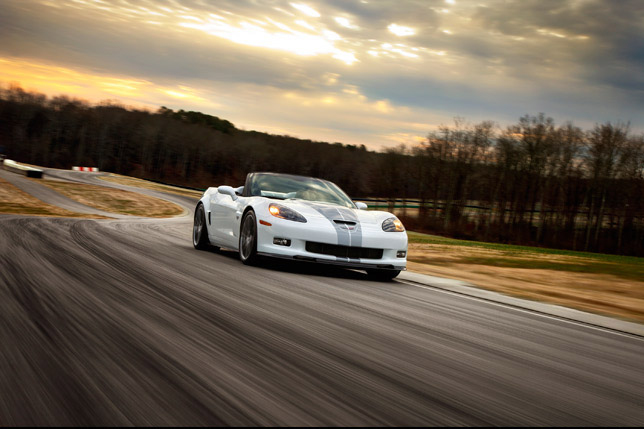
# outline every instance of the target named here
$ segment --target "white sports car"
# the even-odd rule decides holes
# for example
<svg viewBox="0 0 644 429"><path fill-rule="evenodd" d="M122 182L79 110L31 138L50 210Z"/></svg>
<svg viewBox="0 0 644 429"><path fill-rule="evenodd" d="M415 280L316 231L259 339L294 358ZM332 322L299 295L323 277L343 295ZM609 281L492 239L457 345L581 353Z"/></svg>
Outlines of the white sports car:
<svg viewBox="0 0 644 429"><path fill-rule="evenodd" d="M401 221L391 213L380 211L366 211L367 206L363 203L355 203L334 183L316 178L274 173L249 173L244 186L233 188L229 186L210 187L204 193L195 210L193 233L193 244L196 249L217 248L222 247L237 250L243 264L253 264L260 255L338 265L366 270L369 275L379 279L392 279L406 268L407 246L407 235Z"/></svg>

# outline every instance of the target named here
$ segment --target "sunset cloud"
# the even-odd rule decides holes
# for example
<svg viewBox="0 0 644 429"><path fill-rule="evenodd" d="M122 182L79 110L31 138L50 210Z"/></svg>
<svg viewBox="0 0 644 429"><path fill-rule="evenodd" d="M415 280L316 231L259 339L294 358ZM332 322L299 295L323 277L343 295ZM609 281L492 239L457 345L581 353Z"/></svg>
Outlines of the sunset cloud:
<svg viewBox="0 0 644 429"><path fill-rule="evenodd" d="M514 122L522 114L544 112L560 122L572 120L582 127L609 120L630 121L634 130L644 129L644 27L644 7L637 1L612 2L595 0L382 1L358 2L317 1L293 2L219 1L213 4L194 0L122 0L118 2L81 0L4 0L0 23L0 83L20 82L24 87L52 94L64 93L93 101L115 97L133 105L195 109L218 116L245 128L294 134L304 138L362 144L375 148L394 144L393 137L409 142L459 115L473 121L492 119L502 124Z"/></svg>

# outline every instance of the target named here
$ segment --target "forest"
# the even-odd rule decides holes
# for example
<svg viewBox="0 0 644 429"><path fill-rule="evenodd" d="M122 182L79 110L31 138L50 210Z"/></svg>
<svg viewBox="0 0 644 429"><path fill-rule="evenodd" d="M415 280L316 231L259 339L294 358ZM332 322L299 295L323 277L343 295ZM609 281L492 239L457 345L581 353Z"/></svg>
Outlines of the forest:
<svg viewBox="0 0 644 429"><path fill-rule="evenodd" d="M26 91L16 84L0 88L0 153L20 162L67 169L74 165L97 166L100 170L197 188L226 184L240 186L249 171L270 171L321 177L335 182L353 198L375 198L388 200L391 209L396 199L418 208L404 212L401 217L408 229L466 239L638 256L644 256L644 135L632 133L628 123L598 123L586 131L569 122L559 124L543 113L519 117L516 123L502 128L491 120L472 124L460 118L429 132L419 145L402 145L377 152L362 146L320 142L239 129L227 120L199 112L160 108L155 112L123 106L112 101L93 104L66 96L48 97L42 94Z"/></svg>

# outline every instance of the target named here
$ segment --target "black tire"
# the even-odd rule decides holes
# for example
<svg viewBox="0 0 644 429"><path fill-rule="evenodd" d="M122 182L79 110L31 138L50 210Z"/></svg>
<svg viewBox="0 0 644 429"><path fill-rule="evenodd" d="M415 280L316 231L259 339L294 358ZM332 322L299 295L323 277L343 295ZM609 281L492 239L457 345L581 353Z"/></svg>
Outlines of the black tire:
<svg viewBox="0 0 644 429"><path fill-rule="evenodd" d="M401 270L381 269L366 269L367 273L369 277L373 280L380 281L391 281L400 274Z"/></svg>
<svg viewBox="0 0 644 429"><path fill-rule="evenodd" d="M201 250L205 250L210 247L210 243L208 237L204 208L201 203L196 207L195 212L193 226L193 245L196 249Z"/></svg>
<svg viewBox="0 0 644 429"><path fill-rule="evenodd" d="M241 224L239 238L239 256L242 263L249 265L253 265L258 261L257 248L257 223L254 211L250 210L244 215Z"/></svg>

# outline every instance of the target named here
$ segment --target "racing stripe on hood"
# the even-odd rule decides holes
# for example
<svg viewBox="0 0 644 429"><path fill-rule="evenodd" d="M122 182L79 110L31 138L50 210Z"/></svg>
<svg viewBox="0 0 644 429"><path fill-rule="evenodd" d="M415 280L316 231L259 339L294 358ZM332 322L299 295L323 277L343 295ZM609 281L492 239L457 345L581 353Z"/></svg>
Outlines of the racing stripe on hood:
<svg viewBox="0 0 644 429"><path fill-rule="evenodd" d="M362 247L362 236L361 225L357 216L354 211L348 208L339 206L333 206L318 204L311 204L311 207L328 219L335 229L337 234L337 244L345 246ZM334 220L341 220L355 222L351 230L345 225L334 222ZM338 260L359 262L359 258L351 258L337 257Z"/></svg>

